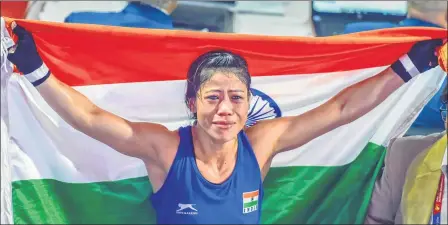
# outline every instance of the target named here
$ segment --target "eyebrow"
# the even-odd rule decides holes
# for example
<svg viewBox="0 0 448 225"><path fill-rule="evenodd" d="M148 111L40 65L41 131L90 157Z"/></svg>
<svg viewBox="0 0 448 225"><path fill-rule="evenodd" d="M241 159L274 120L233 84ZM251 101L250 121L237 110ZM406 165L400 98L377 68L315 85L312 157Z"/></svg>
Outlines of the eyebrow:
<svg viewBox="0 0 448 225"><path fill-rule="evenodd" d="M232 89L228 91L231 92L239 92L243 93L246 91L239 89ZM204 93L215 92L223 92L219 89L212 89L207 91Z"/></svg>

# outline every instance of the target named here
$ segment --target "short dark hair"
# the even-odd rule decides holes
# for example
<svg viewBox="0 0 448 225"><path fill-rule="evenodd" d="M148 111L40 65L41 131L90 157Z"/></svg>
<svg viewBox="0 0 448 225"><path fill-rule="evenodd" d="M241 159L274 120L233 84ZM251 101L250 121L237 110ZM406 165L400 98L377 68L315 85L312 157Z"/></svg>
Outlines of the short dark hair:
<svg viewBox="0 0 448 225"><path fill-rule="evenodd" d="M251 77L248 70L248 65L246 61L243 57L239 55L226 50L214 50L201 55L191 64L187 74L187 88L185 96L185 102L188 109L190 104L191 99L196 98L201 86L211 78L216 72L227 73L231 73L235 75L239 80L245 84L248 90L248 94L250 94ZM193 119L196 119L196 115L197 114L193 113Z"/></svg>

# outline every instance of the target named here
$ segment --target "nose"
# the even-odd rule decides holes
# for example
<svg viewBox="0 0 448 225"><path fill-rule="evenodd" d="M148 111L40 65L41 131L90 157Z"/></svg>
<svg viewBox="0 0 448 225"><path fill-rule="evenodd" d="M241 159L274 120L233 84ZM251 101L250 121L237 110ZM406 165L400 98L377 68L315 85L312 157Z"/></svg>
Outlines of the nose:
<svg viewBox="0 0 448 225"><path fill-rule="evenodd" d="M219 103L218 108L217 114L221 116L228 116L232 114L233 110L233 106L231 100L227 97L226 97Z"/></svg>

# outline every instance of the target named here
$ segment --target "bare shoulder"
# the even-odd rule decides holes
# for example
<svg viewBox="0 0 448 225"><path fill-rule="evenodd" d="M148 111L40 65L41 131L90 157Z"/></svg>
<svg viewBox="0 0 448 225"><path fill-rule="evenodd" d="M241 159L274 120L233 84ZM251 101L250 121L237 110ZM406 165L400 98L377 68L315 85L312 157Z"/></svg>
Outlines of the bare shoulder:
<svg viewBox="0 0 448 225"><path fill-rule="evenodd" d="M257 124L245 130L247 134L249 139L253 145L264 145L269 144L269 148L270 147L274 148L279 137L283 134L285 130L291 123L292 117L283 117L279 118L271 119L267 120L263 120L256 123Z"/></svg>
<svg viewBox="0 0 448 225"><path fill-rule="evenodd" d="M170 130L166 127L162 125L158 124L148 123L140 123L136 129L140 135L138 135L140 140L138 142L143 144L146 146L139 146L147 149L152 149L152 154L148 154L148 157L143 161L148 162L159 164L164 167L171 162L177 152L177 148L180 142L180 138L177 130Z"/></svg>
<svg viewBox="0 0 448 225"><path fill-rule="evenodd" d="M170 169L176 156L178 147L180 142L179 129L175 130L168 130L165 126L156 124L142 124L141 130L143 134L140 138L147 140L153 140L147 144L151 143L152 146L146 149L150 149L151 153L147 158L143 159L147 170L148 176L151 182L154 191L158 191L163 184Z"/></svg>
<svg viewBox="0 0 448 225"><path fill-rule="evenodd" d="M255 125L246 129L245 131L261 167L272 159L274 151L276 147L279 135L281 135L281 131L285 125L285 123L282 123L283 118L278 118L276 119L266 120L260 121Z"/></svg>
<svg viewBox="0 0 448 225"><path fill-rule="evenodd" d="M276 132L276 126L277 128L280 124L276 122L273 121L278 119L274 119L272 120L265 120L257 122L254 126L247 128L245 131L252 146L264 146L264 149L269 146L265 146L267 144L276 140L275 136L272 135ZM272 144L274 144L273 142L270 147L273 147Z"/></svg>

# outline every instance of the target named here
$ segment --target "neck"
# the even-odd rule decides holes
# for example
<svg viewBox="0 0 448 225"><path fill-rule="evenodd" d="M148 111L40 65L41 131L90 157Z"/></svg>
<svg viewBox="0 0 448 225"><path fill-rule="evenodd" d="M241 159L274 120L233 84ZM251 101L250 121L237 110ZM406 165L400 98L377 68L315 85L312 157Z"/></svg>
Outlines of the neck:
<svg viewBox="0 0 448 225"><path fill-rule="evenodd" d="M221 142L213 140L209 135L200 128L193 126L192 131L194 147L194 151L197 159L207 164L217 165L218 169L222 167L230 162L232 162L236 159L238 144L237 138L231 140L227 142Z"/></svg>
<svg viewBox="0 0 448 225"><path fill-rule="evenodd" d="M431 13L432 14L426 13L426 14L414 9L410 8L408 12L408 18L413 18L422 20L436 25L440 26L444 28L447 28L447 19L446 14L437 12Z"/></svg>

